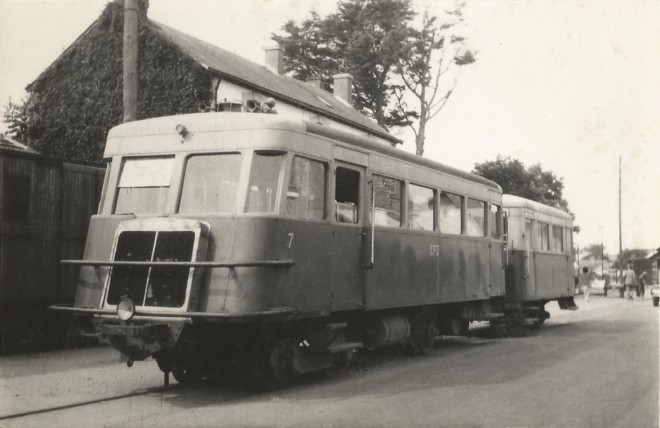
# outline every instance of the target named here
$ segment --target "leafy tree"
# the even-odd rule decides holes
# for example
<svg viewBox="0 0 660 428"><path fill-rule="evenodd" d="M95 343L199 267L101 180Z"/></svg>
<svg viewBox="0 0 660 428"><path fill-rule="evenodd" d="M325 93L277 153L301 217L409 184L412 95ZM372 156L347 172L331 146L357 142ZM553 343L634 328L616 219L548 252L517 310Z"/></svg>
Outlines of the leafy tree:
<svg viewBox="0 0 660 428"><path fill-rule="evenodd" d="M619 254L617 256L613 266L618 269L626 269L628 261L639 259L645 259L649 251L641 249L625 249Z"/></svg>
<svg viewBox="0 0 660 428"><path fill-rule="evenodd" d="M22 99L20 104L14 103L10 98L7 105L3 108L6 110L3 113L3 120L8 126L8 135L20 142L27 143L27 122L28 118L26 102Z"/></svg>
<svg viewBox="0 0 660 428"><path fill-rule="evenodd" d="M450 19L439 25L437 17L431 16L427 10L423 13L421 30L411 30L411 34L407 41L408 54L403 57L398 70L401 78L408 91L404 92L396 92L398 106L402 115L409 110L405 96L409 93L418 105L418 122L409 121L408 126L414 131L417 155L423 156L424 150L426 124L441 111L453 93L457 83L456 77L450 73L458 67L472 63L476 60L473 53L464 47L465 39L451 33L462 20L462 3L455 10L447 13Z"/></svg>
<svg viewBox="0 0 660 428"><path fill-rule="evenodd" d="M501 186L504 193L510 194L522 197L561 209L569 212L567 202L563 197L563 181L551 172L543 170L539 163L527 168L521 161L507 157L503 157L498 155L496 160L475 164L472 172L496 182Z"/></svg>
<svg viewBox="0 0 660 428"><path fill-rule="evenodd" d="M413 111L403 111L395 106L395 93L403 88L392 79L394 71L408 51L408 39L411 33L410 22L414 15L410 0L346 0L338 3L338 11L324 18L314 13L299 25L292 21L287 22L282 29L283 35L272 34L272 38L285 50L285 70L295 78L303 80L317 75L327 87L332 87L332 75L345 72L354 76L353 104L355 108L372 117L383 127L406 126L417 114Z"/></svg>
<svg viewBox="0 0 660 428"><path fill-rule="evenodd" d="M98 162L102 160L106 137L109 129L121 123L123 114L122 85L123 1L115 0L107 4L100 17L33 82L26 88L29 94L25 105L27 142L33 148L46 155L75 160ZM147 17L148 1L140 0L138 15L138 67L139 91L137 111L138 119L185 113L196 112L200 103L207 103L212 97L210 84L211 74L202 65L198 64L159 34Z"/></svg>
<svg viewBox="0 0 660 428"><path fill-rule="evenodd" d="M604 252L604 248L602 244L590 244L583 248L582 251L584 254L582 258L583 260L586 259L600 260L602 259L606 261L610 260L609 256Z"/></svg>

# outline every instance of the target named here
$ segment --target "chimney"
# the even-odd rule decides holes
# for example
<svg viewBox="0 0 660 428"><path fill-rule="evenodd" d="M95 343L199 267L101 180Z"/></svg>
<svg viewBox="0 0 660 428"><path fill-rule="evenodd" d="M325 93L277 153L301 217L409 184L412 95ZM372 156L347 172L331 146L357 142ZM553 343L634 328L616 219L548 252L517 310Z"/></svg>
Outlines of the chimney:
<svg viewBox="0 0 660 428"><path fill-rule="evenodd" d="M305 82L311 86L321 89L321 84L322 82L320 77L318 76L310 76L305 79Z"/></svg>
<svg viewBox="0 0 660 428"><path fill-rule="evenodd" d="M283 74L284 70L284 50L278 45L273 46L264 48L265 52L265 59L266 67L275 73L279 75Z"/></svg>
<svg viewBox="0 0 660 428"><path fill-rule="evenodd" d="M343 73L339 74L333 75L334 90L333 91L334 95L342 99L351 105L352 101L352 87L353 77L351 74Z"/></svg>

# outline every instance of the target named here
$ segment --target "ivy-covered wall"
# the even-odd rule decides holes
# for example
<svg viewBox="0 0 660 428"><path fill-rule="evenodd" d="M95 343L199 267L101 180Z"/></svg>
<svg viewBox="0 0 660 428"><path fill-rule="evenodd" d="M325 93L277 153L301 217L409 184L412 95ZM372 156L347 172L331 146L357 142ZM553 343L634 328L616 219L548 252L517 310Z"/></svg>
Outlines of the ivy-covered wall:
<svg viewBox="0 0 660 428"><path fill-rule="evenodd" d="M43 73L28 87L27 112L27 137L30 146L44 154L67 159L97 162L101 162L107 133L111 127L121 124L123 116L122 76L123 22L123 1L118 0L108 4L98 20ZM212 97L211 84L212 74L161 37L151 28L146 14L148 3L144 2L139 13L138 60L138 119L184 113L196 112L201 103L209 104Z"/></svg>

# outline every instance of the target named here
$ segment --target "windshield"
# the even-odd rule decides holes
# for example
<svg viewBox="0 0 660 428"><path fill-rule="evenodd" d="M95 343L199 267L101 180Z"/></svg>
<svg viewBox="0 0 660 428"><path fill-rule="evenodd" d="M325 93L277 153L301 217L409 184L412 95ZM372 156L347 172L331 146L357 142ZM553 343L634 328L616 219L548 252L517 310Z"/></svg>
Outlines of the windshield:
<svg viewBox="0 0 660 428"><path fill-rule="evenodd" d="M118 214L161 213L165 210L174 161L173 157L161 158L148 158L124 159L120 176L114 213Z"/></svg>
<svg viewBox="0 0 660 428"><path fill-rule="evenodd" d="M229 213L234 212L241 167L241 155L237 153L190 156L187 160L179 210L180 213Z"/></svg>

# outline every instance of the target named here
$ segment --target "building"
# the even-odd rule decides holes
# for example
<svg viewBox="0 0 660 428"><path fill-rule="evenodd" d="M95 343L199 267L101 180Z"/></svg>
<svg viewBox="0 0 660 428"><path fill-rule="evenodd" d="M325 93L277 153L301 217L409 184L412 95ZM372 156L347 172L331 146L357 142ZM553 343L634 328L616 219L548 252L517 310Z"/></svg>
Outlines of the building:
<svg viewBox="0 0 660 428"><path fill-rule="evenodd" d="M349 74L336 74L333 93L320 89L320 80L302 82L283 74L283 50L277 47L265 49L265 65L258 64L169 27L149 19L144 4L138 14L138 119L209 110L250 111L269 99L274 100L276 113L294 119L303 119L393 145L401 142L370 119L350 106L352 78ZM34 81L27 88L29 95L28 102L34 114L30 118L28 137L33 147L45 154L62 158L99 162L102 157L104 141L108 130L122 121L122 96L123 3L119 0L109 3L99 18Z"/></svg>

